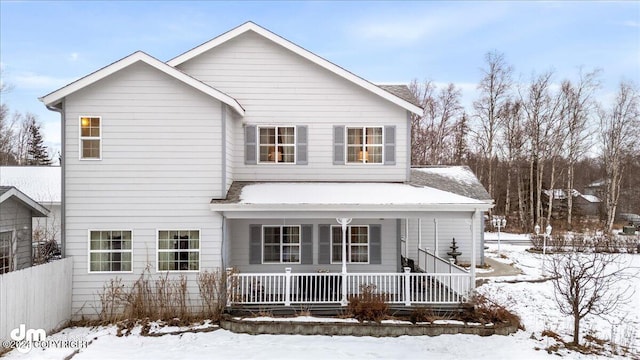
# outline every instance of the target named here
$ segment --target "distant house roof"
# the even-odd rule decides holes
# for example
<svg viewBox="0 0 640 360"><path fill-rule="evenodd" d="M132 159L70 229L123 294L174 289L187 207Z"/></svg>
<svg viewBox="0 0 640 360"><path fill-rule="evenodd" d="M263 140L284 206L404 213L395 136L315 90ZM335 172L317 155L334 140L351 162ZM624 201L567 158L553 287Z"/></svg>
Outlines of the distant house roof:
<svg viewBox="0 0 640 360"><path fill-rule="evenodd" d="M174 67L192 59L197 56L214 48L249 31L253 32L275 43L347 80L381 97L418 115L422 115L423 111L421 107L410 101L393 93L383 89L331 62L311 52L252 22L247 22L180 55L168 61L167 64Z"/></svg>
<svg viewBox="0 0 640 360"><path fill-rule="evenodd" d="M110 75L128 67L135 63L142 62L218 100L228 105L236 111L239 115L244 115L244 110L240 104L233 98L210 86L141 51L138 51L88 75L53 92L40 98L43 103L48 106L56 106L67 96L88 86Z"/></svg>
<svg viewBox="0 0 640 360"><path fill-rule="evenodd" d="M591 203L599 203L602 201L596 196L592 195L588 195L580 194L580 197L584 198L587 201Z"/></svg>
<svg viewBox="0 0 640 360"><path fill-rule="evenodd" d="M0 185L5 186L13 186L17 188L22 192L41 204L45 204L49 203L58 204L61 202L61 167L57 166L0 166Z"/></svg>
<svg viewBox="0 0 640 360"><path fill-rule="evenodd" d="M487 202L491 202L492 198L468 166L426 166L424 167L416 167L411 169L410 184L421 186L426 186L471 198Z"/></svg>
<svg viewBox="0 0 640 360"><path fill-rule="evenodd" d="M46 208L25 194L20 191L16 188L12 186L0 186L0 205L9 199L14 198L20 203L29 208L31 212L33 217L46 217L49 212Z"/></svg>

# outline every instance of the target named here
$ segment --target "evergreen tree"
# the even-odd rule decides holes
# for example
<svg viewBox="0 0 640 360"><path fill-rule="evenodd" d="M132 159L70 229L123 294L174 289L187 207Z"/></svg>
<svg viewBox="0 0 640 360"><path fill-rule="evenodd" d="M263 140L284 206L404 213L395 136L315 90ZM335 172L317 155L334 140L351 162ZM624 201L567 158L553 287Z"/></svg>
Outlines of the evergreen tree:
<svg viewBox="0 0 640 360"><path fill-rule="evenodd" d="M40 129L40 124L37 123L36 118L32 115L28 113L28 147L27 151L28 155L27 160L27 165L51 165L52 162L48 154L47 148L44 144L43 138Z"/></svg>

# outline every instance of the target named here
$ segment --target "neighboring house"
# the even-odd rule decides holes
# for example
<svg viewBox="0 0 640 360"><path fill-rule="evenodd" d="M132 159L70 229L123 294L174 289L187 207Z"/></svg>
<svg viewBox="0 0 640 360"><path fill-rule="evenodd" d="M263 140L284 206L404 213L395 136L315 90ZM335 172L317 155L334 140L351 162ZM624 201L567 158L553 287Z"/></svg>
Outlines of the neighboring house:
<svg viewBox="0 0 640 360"><path fill-rule="evenodd" d="M42 241L55 240L59 245L61 241L61 167L57 166L0 166L0 186L14 186L43 206L49 211L49 215L43 218L39 217L34 218L32 223L34 241Z"/></svg>
<svg viewBox="0 0 640 360"><path fill-rule="evenodd" d="M0 186L0 274L25 268L32 266L32 218L37 217L47 217L48 210L15 187Z"/></svg>
<svg viewBox="0 0 640 360"><path fill-rule="evenodd" d="M237 270L230 305L256 305L342 303L366 281L395 295L391 302L406 304L460 303L475 285L475 264L482 260L482 215L494 205L485 192L478 192L479 182L467 168L436 171L410 169L410 115L423 113L405 86L377 86L257 25L250 21L165 63L138 51L41 98L47 108L61 113L63 128L63 212L66 255L74 258L73 313L91 317L100 306L97 295L104 283L116 277L132 283L147 267L152 272L187 276L190 290L197 293L196 277L199 272L232 267ZM405 255L426 273L412 274L413 294L400 287ZM470 273L449 263L447 255L453 236L462 248L458 261L472 265ZM307 286L316 288L315 296L308 296Z"/></svg>
<svg viewBox="0 0 640 360"><path fill-rule="evenodd" d="M572 198L573 214L578 216L593 217L599 217L600 213L601 200L597 196L582 194L578 191L572 188L571 192L573 199ZM552 204L552 217L558 219L563 219L567 217L568 209L568 194L569 192L563 189L547 189L542 192L543 207L546 213L548 208L548 204L551 198Z"/></svg>

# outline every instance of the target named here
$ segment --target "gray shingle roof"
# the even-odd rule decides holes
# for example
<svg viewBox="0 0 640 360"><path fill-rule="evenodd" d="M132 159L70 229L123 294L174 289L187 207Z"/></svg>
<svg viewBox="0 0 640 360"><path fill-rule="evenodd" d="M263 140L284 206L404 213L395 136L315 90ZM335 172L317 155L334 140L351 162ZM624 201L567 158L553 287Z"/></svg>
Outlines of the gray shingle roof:
<svg viewBox="0 0 640 360"><path fill-rule="evenodd" d="M422 107L406 85L397 84L399 85L376 85L386 91L410 103L419 107Z"/></svg>
<svg viewBox="0 0 640 360"><path fill-rule="evenodd" d="M491 197L484 187L476 177L468 166L428 166L419 168L412 168L411 173L410 184L421 186L426 186L445 191L475 199L487 201L492 201ZM463 177L447 176L451 169L463 175Z"/></svg>

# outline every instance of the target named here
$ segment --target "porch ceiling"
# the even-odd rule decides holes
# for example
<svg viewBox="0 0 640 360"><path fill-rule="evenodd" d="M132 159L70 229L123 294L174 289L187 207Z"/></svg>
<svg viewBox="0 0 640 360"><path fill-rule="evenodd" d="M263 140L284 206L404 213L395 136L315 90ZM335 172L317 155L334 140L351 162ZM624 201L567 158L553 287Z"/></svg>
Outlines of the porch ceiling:
<svg viewBox="0 0 640 360"><path fill-rule="evenodd" d="M235 182L229 192L227 199L211 201L210 210L223 213L228 218L272 217L279 218L286 216L291 218L326 217L388 217L392 218L405 217L418 217L422 214L447 211L463 212L486 211L493 206L491 202L471 198L425 186L418 186L396 183L313 183L309 182L291 183L239 183Z"/></svg>

